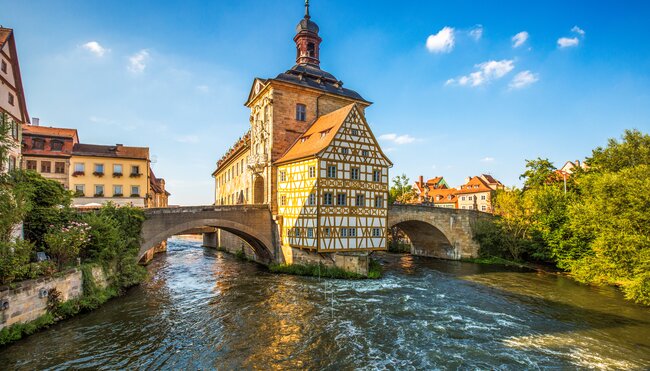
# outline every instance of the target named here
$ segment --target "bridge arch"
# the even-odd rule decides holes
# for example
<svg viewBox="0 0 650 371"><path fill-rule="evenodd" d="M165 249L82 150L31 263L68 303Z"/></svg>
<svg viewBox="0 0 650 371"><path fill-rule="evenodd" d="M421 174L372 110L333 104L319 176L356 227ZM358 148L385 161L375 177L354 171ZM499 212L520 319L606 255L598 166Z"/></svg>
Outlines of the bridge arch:
<svg viewBox="0 0 650 371"><path fill-rule="evenodd" d="M482 217L479 212L468 210L447 209L430 206L412 205L392 205L388 212L388 228L397 227L409 238L412 244L412 254L416 255L455 260L465 258L478 257L479 244L473 240L473 226L477 218Z"/></svg>
<svg viewBox="0 0 650 371"><path fill-rule="evenodd" d="M145 213L146 219L142 227L141 244L138 259L145 255L148 250L170 237L189 231L207 227L218 228L229 232L239 237L251 246L261 262L270 263L275 260L275 248L271 215L267 206L225 206L185 207L147 210Z"/></svg>

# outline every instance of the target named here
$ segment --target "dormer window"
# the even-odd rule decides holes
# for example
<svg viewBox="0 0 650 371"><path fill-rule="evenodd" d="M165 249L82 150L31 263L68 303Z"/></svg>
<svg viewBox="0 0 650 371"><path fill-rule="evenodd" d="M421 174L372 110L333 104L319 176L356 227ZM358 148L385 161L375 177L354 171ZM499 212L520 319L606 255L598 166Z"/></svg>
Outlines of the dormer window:
<svg viewBox="0 0 650 371"><path fill-rule="evenodd" d="M32 148L38 150L43 150L44 148L44 140L35 138L32 142Z"/></svg>
<svg viewBox="0 0 650 371"><path fill-rule="evenodd" d="M296 104L296 120L301 121L306 121L306 106L303 104L299 104Z"/></svg>
<svg viewBox="0 0 650 371"><path fill-rule="evenodd" d="M57 140L53 140L52 142L51 140L50 146L52 151L62 151L63 143L63 142Z"/></svg>

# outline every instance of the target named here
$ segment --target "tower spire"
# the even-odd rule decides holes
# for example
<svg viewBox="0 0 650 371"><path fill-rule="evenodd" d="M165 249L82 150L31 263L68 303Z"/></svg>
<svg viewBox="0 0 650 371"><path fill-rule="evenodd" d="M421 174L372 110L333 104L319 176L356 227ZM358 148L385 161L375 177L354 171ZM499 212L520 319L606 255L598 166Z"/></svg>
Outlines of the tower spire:
<svg viewBox="0 0 650 371"><path fill-rule="evenodd" d="M294 39L297 49L296 63L299 65L309 65L318 68L319 66L319 47L322 40L318 35L319 29L317 24L310 20L309 7L309 0L305 0L305 14L303 20L302 18L296 28L297 33Z"/></svg>
<svg viewBox="0 0 650 371"><path fill-rule="evenodd" d="M304 18L306 19L310 19L309 10L309 0L305 0L305 14Z"/></svg>

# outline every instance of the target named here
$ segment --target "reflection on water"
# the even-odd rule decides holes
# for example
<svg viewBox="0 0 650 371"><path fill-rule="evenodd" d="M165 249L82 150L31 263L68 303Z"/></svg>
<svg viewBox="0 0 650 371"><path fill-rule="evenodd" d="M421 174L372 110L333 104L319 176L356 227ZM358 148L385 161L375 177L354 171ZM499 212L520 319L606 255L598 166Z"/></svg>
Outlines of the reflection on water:
<svg viewBox="0 0 650 371"><path fill-rule="evenodd" d="M95 311L61 323L15 344L0 350L1 369L134 368L212 369L255 368L271 369L302 368L348 369L353 368L425 369L436 368L568 368L583 367L606 368L650 368L650 314L648 310L623 301L617 290L581 286L563 277L510 269L395 255L381 255L387 274L380 280L349 281L273 275L258 265L241 262L226 254L200 248L198 242L170 241L168 254L157 257L149 267L151 280Z"/></svg>

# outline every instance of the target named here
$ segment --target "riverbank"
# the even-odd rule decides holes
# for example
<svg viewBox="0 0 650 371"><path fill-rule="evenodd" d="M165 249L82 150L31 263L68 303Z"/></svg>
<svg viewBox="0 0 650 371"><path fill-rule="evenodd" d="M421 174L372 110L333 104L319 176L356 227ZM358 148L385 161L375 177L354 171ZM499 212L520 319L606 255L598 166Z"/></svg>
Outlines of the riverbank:
<svg viewBox="0 0 650 371"><path fill-rule="evenodd" d="M377 279L381 278L382 272L381 264L373 259L369 259L368 275L367 276L348 271L335 266L327 266L320 264L310 264L306 265L300 264L293 264L289 265L283 264L273 264L268 267L269 271L273 273L294 275L301 276L306 276L339 279Z"/></svg>

